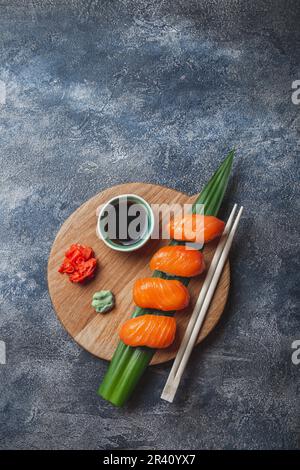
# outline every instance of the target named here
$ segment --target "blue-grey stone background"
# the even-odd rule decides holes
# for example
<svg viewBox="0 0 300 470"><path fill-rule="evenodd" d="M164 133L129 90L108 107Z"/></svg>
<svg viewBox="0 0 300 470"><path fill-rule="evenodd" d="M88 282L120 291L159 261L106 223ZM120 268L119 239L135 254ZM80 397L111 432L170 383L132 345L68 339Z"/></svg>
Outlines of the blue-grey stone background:
<svg viewBox="0 0 300 470"><path fill-rule="evenodd" d="M0 108L1 200L0 339L6 343L7 365L0 365L0 449L74 449L299 449L299 382L300 366L292 363L292 342L300 338L299 297L297 293L299 242L299 135L300 107L291 103L292 82L300 78L300 3L295 1L194 0L87 0L2 0L0 7L0 76L2 91ZM195 350L175 403L171 405L159 399L170 365L163 365L149 369L134 397L125 409L116 409L95 394L108 364L84 351L73 341L57 320L48 295L46 273L48 254L57 231L66 218L81 204L96 193L114 184L132 181L159 183L193 194L199 191L232 146L238 148L232 178L223 208L225 216L234 202L245 205L243 220L231 254L232 282L229 301L220 324L204 343Z"/></svg>

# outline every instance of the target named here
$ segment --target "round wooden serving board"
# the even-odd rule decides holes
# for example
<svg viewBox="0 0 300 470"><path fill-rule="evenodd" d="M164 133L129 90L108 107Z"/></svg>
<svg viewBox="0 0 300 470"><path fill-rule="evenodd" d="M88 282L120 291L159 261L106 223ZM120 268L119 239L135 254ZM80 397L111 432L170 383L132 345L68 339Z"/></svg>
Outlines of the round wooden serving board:
<svg viewBox="0 0 300 470"><path fill-rule="evenodd" d="M134 193L143 197L150 203L194 203L196 196L191 197L172 189L152 184L138 183L130 183L112 187L98 194L79 207L65 222L60 229L53 244L48 263L48 282L51 299L58 317L68 332L83 348L100 358L110 360L118 343L118 332L122 323L129 318L134 308L132 297L132 287L135 280L139 278L151 276L149 261L158 248L168 242L160 240L151 240L143 247L137 251L129 253L116 252L107 247L98 237L96 231L97 214L99 206L115 196L127 193ZM94 279L83 285L71 283L66 274L59 274L58 269L64 257L64 253L73 242L91 246L94 250L99 265ZM176 340L169 349L161 350L154 355L152 364L158 364L174 358L205 277L205 273L190 281L189 286L191 301L187 309L176 314L177 326ZM230 269L227 261L198 339L198 343L204 339L217 323L223 311L228 295L230 280ZM111 291L115 294L116 306L111 312L104 314L96 313L91 306L92 294L102 289ZM205 259L208 267L217 244L213 242L207 245L204 250Z"/></svg>

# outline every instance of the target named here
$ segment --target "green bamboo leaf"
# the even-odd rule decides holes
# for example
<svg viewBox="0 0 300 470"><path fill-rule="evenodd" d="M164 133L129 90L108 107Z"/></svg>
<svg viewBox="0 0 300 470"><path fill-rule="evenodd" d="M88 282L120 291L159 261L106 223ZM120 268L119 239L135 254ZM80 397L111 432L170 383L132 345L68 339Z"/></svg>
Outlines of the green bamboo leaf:
<svg viewBox="0 0 300 470"><path fill-rule="evenodd" d="M156 350L144 347L140 347L134 348L126 345L120 341L109 367L99 388L98 394L116 406L122 406L128 399L132 393L145 370L149 364ZM192 210L193 214L197 212L197 205L204 204L204 214L216 216L220 207L227 187L235 151L232 150L212 177L199 195L194 204ZM133 317L149 313L164 314L165 316L167 312L162 312L150 309L143 309L137 306L132 315ZM155 271L152 276L168 279L174 279L174 276L169 276L161 272ZM179 278L186 286L189 282L189 278ZM170 244L176 244L177 242L172 240ZM170 316L176 312L169 312Z"/></svg>

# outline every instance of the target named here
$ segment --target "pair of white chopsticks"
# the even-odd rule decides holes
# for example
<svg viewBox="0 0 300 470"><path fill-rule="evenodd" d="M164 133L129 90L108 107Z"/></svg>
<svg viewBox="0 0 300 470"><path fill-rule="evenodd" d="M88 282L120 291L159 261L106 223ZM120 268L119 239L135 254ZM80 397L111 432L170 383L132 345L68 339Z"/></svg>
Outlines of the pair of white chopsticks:
<svg viewBox="0 0 300 470"><path fill-rule="evenodd" d="M237 207L236 203L232 210L214 255L205 279L204 283L193 311L182 341L166 383L162 393L161 398L172 403L184 371L204 320L224 266L227 259L240 218L244 208L241 206L234 221L234 217Z"/></svg>

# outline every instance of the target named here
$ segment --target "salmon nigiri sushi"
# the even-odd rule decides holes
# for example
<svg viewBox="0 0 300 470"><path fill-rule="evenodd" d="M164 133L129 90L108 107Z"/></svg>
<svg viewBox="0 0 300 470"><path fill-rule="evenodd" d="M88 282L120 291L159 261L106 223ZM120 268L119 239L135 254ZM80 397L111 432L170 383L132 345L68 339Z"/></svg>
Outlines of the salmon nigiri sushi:
<svg viewBox="0 0 300 470"><path fill-rule="evenodd" d="M200 251L180 245L170 245L161 248L154 254L150 262L150 266L151 270L157 270L171 275L185 277L192 277L201 274L205 268L204 256Z"/></svg>
<svg viewBox="0 0 300 470"><path fill-rule="evenodd" d="M151 308L166 311L173 311L184 309L188 305L190 298L188 290L184 285L184 284L177 280L169 280L153 277L148 278L143 278L136 281L133 288L133 298L136 305L143 308Z"/></svg>
<svg viewBox="0 0 300 470"><path fill-rule="evenodd" d="M126 321L121 328L119 336L122 341L127 345L135 347L140 346L147 346L151 348L166 348L174 341L176 329L176 321L173 317L156 315L146 314L138 317L132 318Z"/></svg>
<svg viewBox="0 0 300 470"><path fill-rule="evenodd" d="M196 241L206 243L221 235L225 227L225 223L219 219L213 216L208 216L197 214L188 214L183 217L179 216L175 217L167 226L167 230L171 238L177 240L194 242Z"/></svg>

